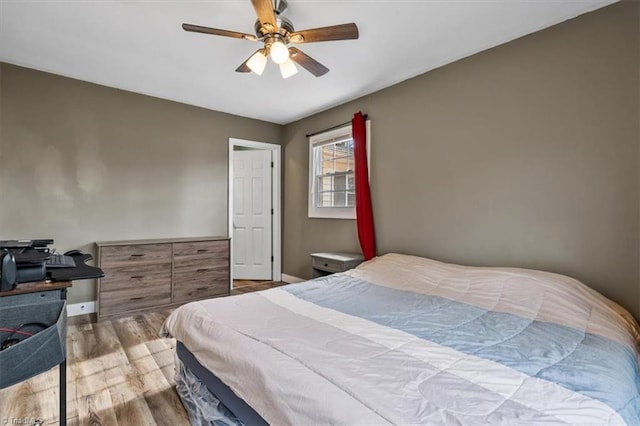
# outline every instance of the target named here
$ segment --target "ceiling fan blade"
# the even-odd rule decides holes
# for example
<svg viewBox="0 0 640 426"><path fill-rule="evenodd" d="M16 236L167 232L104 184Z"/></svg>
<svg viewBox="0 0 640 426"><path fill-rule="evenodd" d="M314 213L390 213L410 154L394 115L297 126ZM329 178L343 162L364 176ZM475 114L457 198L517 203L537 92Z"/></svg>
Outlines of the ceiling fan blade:
<svg viewBox="0 0 640 426"><path fill-rule="evenodd" d="M255 52L250 55L235 71L238 72L246 73L251 72L251 68L247 64L251 58L252 58L255 53L260 52L264 50L262 47L261 49L259 49Z"/></svg>
<svg viewBox="0 0 640 426"><path fill-rule="evenodd" d="M252 0L252 4L255 10L259 20L263 27L267 27L266 29L270 32L276 32L278 27L275 15L273 8L273 4L272 0Z"/></svg>
<svg viewBox="0 0 640 426"><path fill-rule="evenodd" d="M251 70L248 66L247 63L250 58L249 58L246 60L235 70L236 72L247 73L251 72Z"/></svg>
<svg viewBox="0 0 640 426"><path fill-rule="evenodd" d="M237 38L253 41L258 39L254 36L249 34L219 29L206 27L190 24L183 23L182 27L185 31L216 35Z"/></svg>
<svg viewBox="0 0 640 426"><path fill-rule="evenodd" d="M317 61L298 49L294 47L290 47L289 50L292 60L304 68L315 76L319 77L329 72L329 69Z"/></svg>
<svg viewBox="0 0 640 426"><path fill-rule="evenodd" d="M293 32L290 37L290 42L300 43L304 43L328 41L337 40L358 39L359 33L356 23L350 23L318 28Z"/></svg>

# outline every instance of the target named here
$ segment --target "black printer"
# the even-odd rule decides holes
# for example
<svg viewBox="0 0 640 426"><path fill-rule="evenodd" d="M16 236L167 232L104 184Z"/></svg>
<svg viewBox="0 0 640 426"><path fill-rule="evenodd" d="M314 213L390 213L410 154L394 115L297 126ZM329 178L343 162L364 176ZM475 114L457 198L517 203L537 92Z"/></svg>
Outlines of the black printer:
<svg viewBox="0 0 640 426"><path fill-rule="evenodd" d="M102 278L105 273L99 268L84 263L93 259L92 255L78 250L71 250L63 254L55 253L55 249L50 249L49 245L53 244L53 239L40 239L38 240L0 240L0 291L9 291L14 289L17 284L44 280L59 281L70 281L84 279Z"/></svg>
<svg viewBox="0 0 640 426"><path fill-rule="evenodd" d="M51 254L48 246L53 243L53 239L40 239L38 240L0 240L0 291L10 291L19 283L44 280L46 276L46 261L50 258Z"/></svg>

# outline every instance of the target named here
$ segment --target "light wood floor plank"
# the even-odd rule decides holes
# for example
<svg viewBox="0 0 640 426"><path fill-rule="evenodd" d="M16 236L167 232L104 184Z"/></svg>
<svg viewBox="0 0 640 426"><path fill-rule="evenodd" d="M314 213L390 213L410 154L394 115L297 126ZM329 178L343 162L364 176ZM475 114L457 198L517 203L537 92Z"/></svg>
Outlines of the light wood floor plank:
<svg viewBox="0 0 640 426"><path fill-rule="evenodd" d="M175 348L176 344L174 339L166 339L156 337L145 342L149 351L168 382L173 386L175 385ZM150 332L157 334L168 315L155 312L151 312L143 317L142 325Z"/></svg>
<svg viewBox="0 0 640 426"><path fill-rule="evenodd" d="M138 373L130 363L113 326L110 320L93 325L97 340L102 344L101 356L107 384L118 424L123 425L154 425L153 417L149 407L141 396L143 389Z"/></svg>
<svg viewBox="0 0 640 426"><path fill-rule="evenodd" d="M0 397L0 413L10 421L13 419L40 418L40 403L36 398L32 398L35 394L32 384L34 380L42 380L38 378L34 378L17 384L11 387L14 391L13 398Z"/></svg>
<svg viewBox="0 0 640 426"><path fill-rule="evenodd" d="M73 373L76 378L76 399L79 424L95 426L108 425L117 425L117 419L114 409L114 405L108 387L104 370L104 361L99 349L104 345L98 341L97 337L93 330L79 331L79 335L73 346L75 361L71 366Z"/></svg>
<svg viewBox="0 0 640 426"><path fill-rule="evenodd" d="M121 320L114 320L113 325L129 361L138 373L140 389L139 395L143 395L155 419L164 424L171 424L180 425L189 423L188 418L180 400L175 392L165 392L166 389L170 389L171 385L159 368L145 343L151 334L134 318L129 317Z"/></svg>
<svg viewBox="0 0 640 426"><path fill-rule="evenodd" d="M267 282L259 281L244 281L242 286L235 287L236 280L234 282L234 288L231 292L231 295L237 295L252 292L270 289L276 287L288 284L281 281L265 281Z"/></svg>

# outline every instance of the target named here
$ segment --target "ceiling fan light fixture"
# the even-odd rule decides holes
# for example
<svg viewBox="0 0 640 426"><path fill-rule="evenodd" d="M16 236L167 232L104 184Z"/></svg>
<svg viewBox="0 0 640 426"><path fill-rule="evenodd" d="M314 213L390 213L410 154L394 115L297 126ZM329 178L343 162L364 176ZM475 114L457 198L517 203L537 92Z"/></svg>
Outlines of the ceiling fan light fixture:
<svg viewBox="0 0 640 426"><path fill-rule="evenodd" d="M183 23L182 29L188 32L208 34L252 41L261 43L262 47L237 67L235 71L239 73L248 73L252 71L261 76L266 66L267 57L271 56L273 62L279 65L283 78L287 78L297 73L297 66L301 67L316 77L320 77L329 72L328 68L295 47L286 47L291 43L310 43L330 41L359 39L359 31L355 22L295 31L292 21L281 15L287 10L288 0L250 0L257 17L254 24L255 35L240 32Z"/></svg>
<svg viewBox="0 0 640 426"><path fill-rule="evenodd" d="M252 55L247 62L247 66L255 73L258 75L262 74L266 66L267 58L263 51L259 50Z"/></svg>
<svg viewBox="0 0 640 426"><path fill-rule="evenodd" d="M294 63L291 59L288 59L288 60L279 65L280 71L283 78L284 79L286 79L294 75L298 72L297 68Z"/></svg>
<svg viewBox="0 0 640 426"><path fill-rule="evenodd" d="M270 55L272 60L277 64L282 64L286 62L289 58L289 51L285 44L278 40L271 44L270 49Z"/></svg>

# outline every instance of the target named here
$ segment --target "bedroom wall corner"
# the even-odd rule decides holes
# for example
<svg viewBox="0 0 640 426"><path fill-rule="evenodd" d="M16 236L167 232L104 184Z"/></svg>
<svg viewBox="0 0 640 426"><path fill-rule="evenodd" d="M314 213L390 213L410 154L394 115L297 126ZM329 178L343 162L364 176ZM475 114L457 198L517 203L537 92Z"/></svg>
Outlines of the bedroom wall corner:
<svg viewBox="0 0 640 426"><path fill-rule="evenodd" d="M312 274L310 254L316 252L336 251L360 253L354 220L308 218L308 186L309 180L308 157L308 141L305 134L344 122L351 117L351 113L339 108L335 108L322 114L320 119L316 116L285 126L283 140L287 144L283 146L284 166L283 192L284 196L283 217L283 251L283 272L292 276L310 279Z"/></svg>
<svg viewBox="0 0 640 426"><path fill-rule="evenodd" d="M309 254L314 251L359 251L354 221L309 219L306 214L308 175L308 143L305 134L349 120L355 111L367 113L372 121L371 180L378 253L398 252L423 256L447 262L483 266L510 266L544 270L572 276L617 302L640 319L640 184L638 111L638 2L623 1L445 66L383 90L285 126L285 216L283 273L309 278Z"/></svg>

